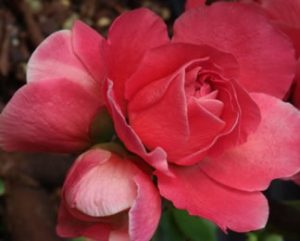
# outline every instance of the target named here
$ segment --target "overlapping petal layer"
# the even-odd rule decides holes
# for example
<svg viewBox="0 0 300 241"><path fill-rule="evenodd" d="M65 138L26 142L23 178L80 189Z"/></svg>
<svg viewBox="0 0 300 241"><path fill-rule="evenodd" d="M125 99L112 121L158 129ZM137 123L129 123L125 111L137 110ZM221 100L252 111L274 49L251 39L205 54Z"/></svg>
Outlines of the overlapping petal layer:
<svg viewBox="0 0 300 241"><path fill-rule="evenodd" d="M267 18L256 9L243 4L233 3L225 3L219 2L210 6L193 9L184 13L175 23L173 41L197 44L208 44L222 51L230 53L237 59L240 67L240 76L239 83L249 91L254 91L267 93L280 98L284 97L288 90L292 82L294 75L295 62L294 55L294 49L288 39L269 23Z"/></svg>
<svg viewBox="0 0 300 241"><path fill-rule="evenodd" d="M113 81L107 80L104 86L106 90L107 105L111 112L112 117L114 121L114 126L119 138L123 141L127 149L138 155L142 158L149 164L159 170L163 170L168 173L168 166L166 154L164 150L159 147L148 153L141 140L132 127L129 125L118 104L116 101L115 94L113 88Z"/></svg>
<svg viewBox="0 0 300 241"><path fill-rule="evenodd" d="M41 151L68 152L79 151L86 147L90 141L89 133L91 124L95 116L102 106L101 99L97 98L94 94L89 92L76 82L70 80L59 78L61 79L51 79L51 81L37 81L26 85L17 92L1 113L0 120L0 146L6 150L13 151Z"/></svg>
<svg viewBox="0 0 300 241"><path fill-rule="evenodd" d="M129 123L147 148L151 150L157 147L161 147L168 153L168 161L182 165L189 165L200 161L210 148L216 152L245 141L248 134L255 130L260 120L259 109L243 88L233 80L238 78L238 66L233 56L220 52L213 48L203 45L198 46L191 44L173 43L156 48L147 52L139 67L126 84L126 96L128 100L128 117ZM205 84L208 92L201 94L197 88ZM218 147L212 147L217 141Z"/></svg>
<svg viewBox="0 0 300 241"><path fill-rule="evenodd" d="M262 190L266 189L272 180L278 178L282 178L291 176L300 170L300 151L299 153L300 140L299 136L295 136L295 133L298 133L300 128L300 112L290 104L285 103L278 99L264 94L252 94L252 96L260 108L262 116L262 120L258 128L253 134L249 136L247 142L228 150L225 150L223 154L217 157L211 158L208 157L204 160L200 164L203 171L219 182L231 187L242 190L253 191Z"/></svg>
<svg viewBox="0 0 300 241"><path fill-rule="evenodd" d="M74 53L81 62L86 69L87 73L88 73L92 76L94 80L98 82L98 89L103 83L103 81L106 76L107 72L107 68L106 64L104 60L104 53L103 47L104 49L105 39L101 35L87 25L80 21L76 21L72 29L72 45Z"/></svg>
<svg viewBox="0 0 300 241"><path fill-rule="evenodd" d="M68 79L75 82L96 95L98 95L100 90L90 74L82 63L80 59L79 60L73 50L72 39L72 32L68 30L62 30L51 35L43 41L41 45L35 50L30 59L28 63L27 77L27 81L29 84L35 82L45 81L49 82L56 79Z"/></svg>
<svg viewBox="0 0 300 241"><path fill-rule="evenodd" d="M162 174L164 173L156 172L158 179L158 185L161 195L172 201L177 208L181 209L185 209L192 215L203 217L212 221L225 231L228 228L240 232L246 232L252 230L263 228L266 223L268 215L268 205L266 200L262 194L258 192L245 192L232 189L218 183L212 180L201 171L201 167L196 165L191 167L170 167L170 169L173 173L173 177Z"/></svg>
<svg viewBox="0 0 300 241"><path fill-rule="evenodd" d="M60 210L57 229L58 233L62 236L67 237L81 236L82 235L101 241L106 241L110 240L119 241L127 240L140 241L148 241L153 234L158 224L161 210L160 197L150 178L135 166L131 161L126 158L120 157L108 151L100 149L92 149L78 158L68 175L63 188L63 199Z"/></svg>
<svg viewBox="0 0 300 241"><path fill-rule="evenodd" d="M169 40L166 26L162 19L146 8L142 8L124 14L117 18L112 25L109 31L105 53L108 69L108 78L114 81L114 89L117 101L121 107L124 112L124 88L126 80L134 73L140 62L145 52L150 49L167 43Z"/></svg>

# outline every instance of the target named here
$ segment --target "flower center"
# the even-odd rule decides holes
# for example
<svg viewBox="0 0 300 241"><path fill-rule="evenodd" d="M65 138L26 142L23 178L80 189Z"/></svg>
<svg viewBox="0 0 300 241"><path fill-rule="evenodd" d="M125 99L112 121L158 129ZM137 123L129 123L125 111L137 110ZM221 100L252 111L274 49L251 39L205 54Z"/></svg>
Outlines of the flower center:
<svg viewBox="0 0 300 241"><path fill-rule="evenodd" d="M185 90L187 98L188 99L192 97L197 99L203 97L204 97L215 91L214 87L212 85L212 76L206 73L201 72L202 68L202 67L198 66L191 69L187 69L186 71Z"/></svg>

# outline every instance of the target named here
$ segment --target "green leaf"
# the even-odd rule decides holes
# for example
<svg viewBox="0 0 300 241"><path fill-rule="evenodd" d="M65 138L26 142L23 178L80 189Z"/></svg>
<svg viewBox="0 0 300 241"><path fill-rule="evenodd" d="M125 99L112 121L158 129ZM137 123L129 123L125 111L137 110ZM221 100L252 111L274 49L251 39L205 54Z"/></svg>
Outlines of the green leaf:
<svg viewBox="0 0 300 241"><path fill-rule="evenodd" d="M217 239L217 229L215 225L208 221L195 216L191 216L185 211L180 210L173 208L172 212L175 222L180 230L188 240L195 241L216 241Z"/></svg>
<svg viewBox="0 0 300 241"><path fill-rule="evenodd" d="M172 215L172 210L167 209L167 210L164 211L161 218L159 226L153 238L152 237L152 241L171 241L169 240L176 241L184 241L185 239L182 234L179 230L174 221L174 219Z"/></svg>
<svg viewBox="0 0 300 241"><path fill-rule="evenodd" d="M271 233L267 231L265 229L260 231L254 232L252 232L247 234L248 237L247 241L284 241L283 236L273 233Z"/></svg>
<svg viewBox="0 0 300 241"><path fill-rule="evenodd" d="M77 237L79 238L70 239L73 241L83 241L87 240L83 237Z"/></svg>
<svg viewBox="0 0 300 241"><path fill-rule="evenodd" d="M248 233L247 236L248 236L247 241L258 241L259 240L257 235L254 233Z"/></svg>
<svg viewBox="0 0 300 241"><path fill-rule="evenodd" d="M269 235L263 240L266 241L284 241L282 236L275 234L271 234L273 235Z"/></svg>
<svg viewBox="0 0 300 241"><path fill-rule="evenodd" d="M0 196L4 195L5 193L5 186L3 180L0 179Z"/></svg>

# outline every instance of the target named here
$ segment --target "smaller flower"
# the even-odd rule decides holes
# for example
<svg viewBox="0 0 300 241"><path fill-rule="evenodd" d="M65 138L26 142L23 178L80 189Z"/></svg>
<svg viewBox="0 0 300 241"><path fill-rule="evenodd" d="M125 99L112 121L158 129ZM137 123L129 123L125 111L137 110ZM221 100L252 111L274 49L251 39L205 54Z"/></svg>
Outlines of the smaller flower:
<svg viewBox="0 0 300 241"><path fill-rule="evenodd" d="M57 231L60 236L69 237L85 236L94 240L105 241L111 240L118 241L130 240L135 241L148 241L152 236L158 224L161 210L161 204L159 195L150 178L127 158L123 158L107 150L96 148L86 152L79 157L70 171L66 179L62 192L62 201L59 213Z"/></svg>

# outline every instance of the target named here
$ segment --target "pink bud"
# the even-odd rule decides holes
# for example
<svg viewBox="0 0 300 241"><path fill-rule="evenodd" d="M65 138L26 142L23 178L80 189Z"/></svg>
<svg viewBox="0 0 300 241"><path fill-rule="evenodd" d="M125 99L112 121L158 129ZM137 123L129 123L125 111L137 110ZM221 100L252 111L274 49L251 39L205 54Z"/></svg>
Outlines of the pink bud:
<svg viewBox="0 0 300 241"><path fill-rule="evenodd" d="M66 237L85 236L97 240L112 240L119 241L123 240L146 241L150 239L154 232L158 224L161 212L159 195L150 178L129 160L103 149L93 149L88 151L79 157L70 171L66 179L62 192L62 201L59 213L57 231L59 235Z"/></svg>

